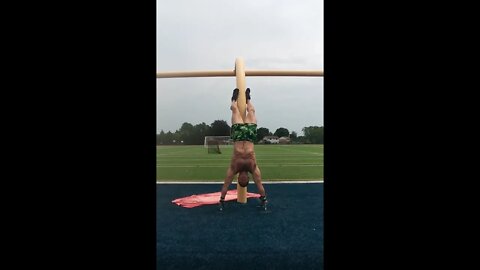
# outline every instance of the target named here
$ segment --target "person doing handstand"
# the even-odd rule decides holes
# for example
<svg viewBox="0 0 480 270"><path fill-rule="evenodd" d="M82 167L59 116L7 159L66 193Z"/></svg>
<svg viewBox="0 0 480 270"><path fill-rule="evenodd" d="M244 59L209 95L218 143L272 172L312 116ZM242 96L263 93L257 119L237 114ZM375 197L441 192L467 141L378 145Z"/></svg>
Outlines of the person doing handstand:
<svg viewBox="0 0 480 270"><path fill-rule="evenodd" d="M256 161L254 149L254 142L257 136L257 123L255 113L255 109L251 101L250 92L250 88L246 88L246 108L247 114L244 122L242 118L237 103L237 99L239 94L239 90L237 87L233 92L230 108L232 112L231 138L234 143L233 154L229 168L227 170L223 186L221 190L220 205L220 210L224 210L225 197L229 186L232 182L234 175L238 174L238 184L242 187L247 187L249 180L248 172L252 175L260 196L261 205L266 209L266 194L261 179L261 173Z"/></svg>

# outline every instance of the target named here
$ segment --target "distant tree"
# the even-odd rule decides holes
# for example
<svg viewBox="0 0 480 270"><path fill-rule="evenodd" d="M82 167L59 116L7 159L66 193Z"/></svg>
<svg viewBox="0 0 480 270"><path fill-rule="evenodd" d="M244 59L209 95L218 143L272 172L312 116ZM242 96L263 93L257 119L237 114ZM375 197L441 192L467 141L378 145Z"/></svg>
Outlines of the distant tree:
<svg viewBox="0 0 480 270"><path fill-rule="evenodd" d="M164 144L171 145L169 144L174 144L173 142L174 138L174 134L171 132L169 131L165 134L164 139Z"/></svg>
<svg viewBox="0 0 480 270"><path fill-rule="evenodd" d="M230 134L230 127L225 120L215 120L210 126L210 134L208 135L215 136L229 136Z"/></svg>
<svg viewBox="0 0 480 270"><path fill-rule="evenodd" d="M173 132L173 143L176 144L181 144L183 139L182 140L182 136L179 130L177 130L177 132L176 130L174 134Z"/></svg>
<svg viewBox="0 0 480 270"><path fill-rule="evenodd" d="M303 143L301 144L306 143L306 140L305 136L298 136L296 140L297 143Z"/></svg>
<svg viewBox="0 0 480 270"><path fill-rule="evenodd" d="M324 142L324 127L312 126L308 127L304 127L302 130L304 133L307 143L319 144L323 144Z"/></svg>
<svg viewBox="0 0 480 270"><path fill-rule="evenodd" d="M200 124L198 124L193 127L193 144L199 145L203 145L205 136L210 133L210 128L211 127L203 122Z"/></svg>
<svg viewBox="0 0 480 270"><path fill-rule="evenodd" d="M289 136L289 132L288 129L281 127L282 128L278 128L275 132L274 135L280 137L287 137Z"/></svg>
<svg viewBox="0 0 480 270"><path fill-rule="evenodd" d="M267 128L262 127L257 129L257 142L263 139L264 137L269 135L270 134L271 134L268 128Z"/></svg>
<svg viewBox="0 0 480 270"><path fill-rule="evenodd" d="M293 142L294 141L297 139L297 133L294 131L293 130L290 134L290 138Z"/></svg>
<svg viewBox="0 0 480 270"><path fill-rule="evenodd" d="M161 130L160 134L157 134L156 139L156 143L157 145L164 144L165 144L165 134L163 130Z"/></svg>
<svg viewBox="0 0 480 270"><path fill-rule="evenodd" d="M186 122L184 123L183 123L179 131L180 135L180 140L185 142L183 143L185 144L193 144L194 138L194 129L193 125L187 122Z"/></svg>

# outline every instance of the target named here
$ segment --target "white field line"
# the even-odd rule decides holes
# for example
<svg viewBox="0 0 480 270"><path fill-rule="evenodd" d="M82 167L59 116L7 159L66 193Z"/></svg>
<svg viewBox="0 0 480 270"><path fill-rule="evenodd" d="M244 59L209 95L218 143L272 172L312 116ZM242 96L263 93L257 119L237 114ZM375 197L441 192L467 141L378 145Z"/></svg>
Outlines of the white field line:
<svg viewBox="0 0 480 270"><path fill-rule="evenodd" d="M181 156L198 157L211 157L226 156L226 155L230 156L232 155L232 151L225 152L220 154L211 154L204 156L203 153L199 154L200 153L190 151L187 149L183 149L181 150L169 153L161 153L157 152L155 156L176 156L183 157ZM291 150L289 148L289 151L274 153L260 153L256 152L256 156L311 156L315 156L322 155L324 154L323 150L322 152L311 152L307 151Z"/></svg>
<svg viewBox="0 0 480 270"><path fill-rule="evenodd" d="M323 156L323 153L313 152L302 150L296 149L298 148L293 149L285 148L286 149L292 153L298 154L301 153L304 155L312 155L319 156L319 155ZM285 154L288 155L290 154Z"/></svg>
<svg viewBox="0 0 480 270"><path fill-rule="evenodd" d="M262 181L262 184L301 184L320 183L324 183L324 180L313 180L309 181L303 180L294 181L288 180L281 180L277 181ZM212 182L202 181L157 181L156 184L213 184L217 185L225 183L222 181L216 181ZM237 184L236 182L232 182L232 184Z"/></svg>
<svg viewBox="0 0 480 270"><path fill-rule="evenodd" d="M311 154L280 154L260 155L256 155L256 159L267 157L294 157L317 158L324 155L323 153L315 153ZM157 154L156 157L159 158L168 158L172 157L185 158L183 157L198 159L210 159L215 160L219 158L215 157L196 156L188 155L177 155L161 154Z"/></svg>
<svg viewBox="0 0 480 270"><path fill-rule="evenodd" d="M231 158L182 158L181 161L231 161ZM261 158L257 157L256 160L259 161L271 161L269 160L276 161L292 161L292 159L291 158L281 157L279 155L278 159L276 158ZM320 160L320 158L318 157L302 157L301 160ZM157 156L157 161L171 160L170 159L170 157L164 157L158 158Z"/></svg>
<svg viewBox="0 0 480 270"><path fill-rule="evenodd" d="M230 165L158 165L155 167L160 168L214 168L223 167L227 167ZM325 165L321 164L262 164L257 166L262 167L322 167Z"/></svg>

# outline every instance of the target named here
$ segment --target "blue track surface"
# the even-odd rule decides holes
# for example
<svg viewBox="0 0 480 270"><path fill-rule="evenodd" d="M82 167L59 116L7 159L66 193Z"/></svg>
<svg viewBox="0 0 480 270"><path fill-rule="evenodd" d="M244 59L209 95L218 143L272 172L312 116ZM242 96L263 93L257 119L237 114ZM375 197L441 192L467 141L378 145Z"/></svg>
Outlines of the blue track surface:
<svg viewBox="0 0 480 270"><path fill-rule="evenodd" d="M257 207L259 199L248 199L247 204L240 204L234 201L227 203L224 212L219 212L217 205L205 206L188 209L171 203L172 199L198 194L220 191L221 185L203 184L157 184L157 269L240 269L244 270L261 269L323 269L323 183L313 184L265 184L269 205L269 212L265 213ZM257 192L256 187L250 183L247 192ZM233 184L230 189L236 189Z"/></svg>

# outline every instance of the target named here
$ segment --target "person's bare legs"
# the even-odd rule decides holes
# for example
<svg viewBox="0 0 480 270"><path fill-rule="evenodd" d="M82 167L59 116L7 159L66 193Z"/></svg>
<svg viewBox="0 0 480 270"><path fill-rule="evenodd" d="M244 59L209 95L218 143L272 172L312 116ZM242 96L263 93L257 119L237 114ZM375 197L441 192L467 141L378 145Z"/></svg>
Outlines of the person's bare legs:
<svg viewBox="0 0 480 270"><path fill-rule="evenodd" d="M248 123L257 124L257 121L255 113L255 108L253 104L250 99L247 98L246 110L247 112L246 119L245 123ZM253 155L255 155L254 150L254 143L248 142L249 143L245 143L245 152L248 153L253 153Z"/></svg>
<svg viewBox="0 0 480 270"><path fill-rule="evenodd" d="M232 126L235 124L242 124L244 123L236 101L232 101L231 107L230 107L232 111L232 116L231 123L232 121ZM234 141L234 154L242 153L245 151L244 148L244 142L240 141L236 141L235 143Z"/></svg>
<svg viewBox="0 0 480 270"><path fill-rule="evenodd" d="M254 108L252 101L251 103L250 88L247 88L245 92L246 96L246 110L247 112L246 119L245 123L251 123L256 124L257 122L255 114L255 106Z"/></svg>
<svg viewBox="0 0 480 270"><path fill-rule="evenodd" d="M252 123L256 124L257 122L256 116L255 113L255 108L251 101L252 100L247 100L247 104L246 108L247 114L245 123Z"/></svg>
<svg viewBox="0 0 480 270"><path fill-rule="evenodd" d="M232 114L231 121L232 125L235 124L240 124L244 123L239 110L237 103L237 101L232 101L230 108L232 110Z"/></svg>

